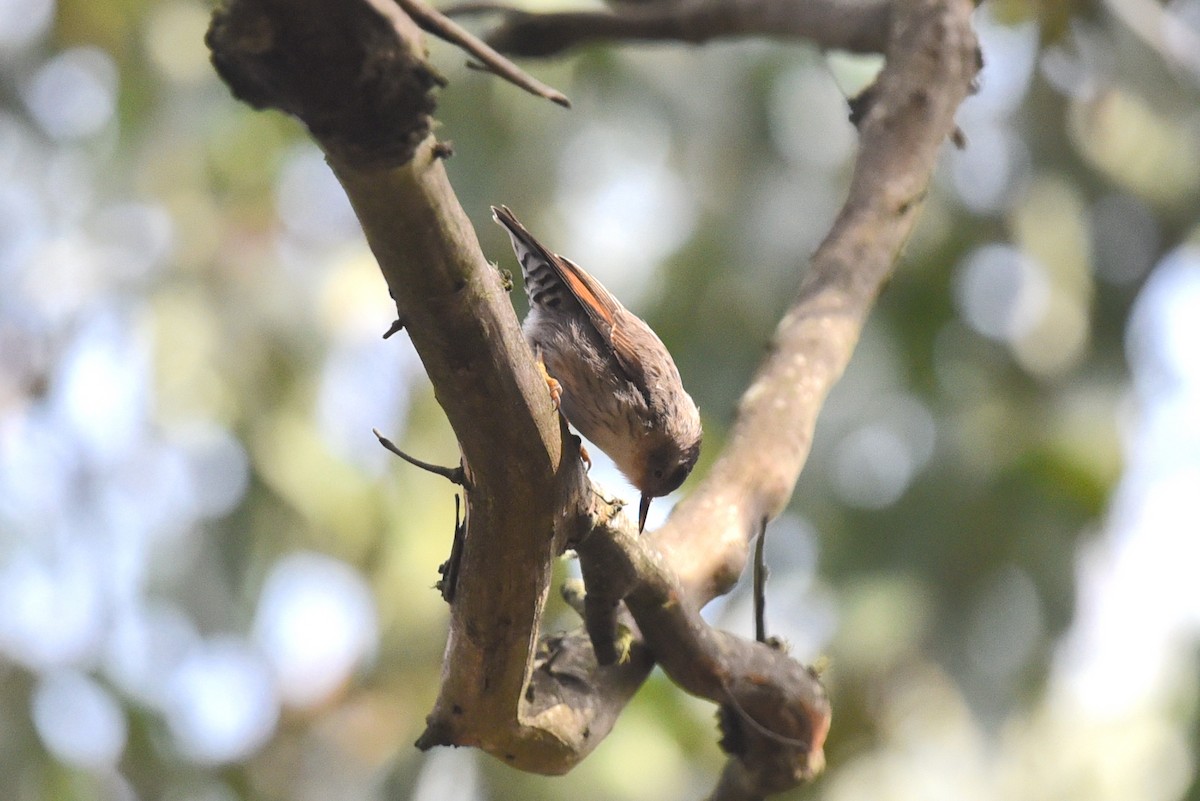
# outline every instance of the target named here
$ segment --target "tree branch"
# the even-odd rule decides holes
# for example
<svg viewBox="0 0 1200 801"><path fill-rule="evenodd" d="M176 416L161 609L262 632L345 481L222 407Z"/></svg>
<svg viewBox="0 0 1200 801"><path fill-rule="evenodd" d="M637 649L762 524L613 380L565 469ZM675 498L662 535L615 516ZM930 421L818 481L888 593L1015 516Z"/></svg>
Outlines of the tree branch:
<svg viewBox="0 0 1200 801"><path fill-rule="evenodd" d="M756 797L785 790L816 775L824 766L823 746L831 721L830 704L816 675L776 647L713 629L700 616L699 607L686 597L670 566L645 538L639 537L632 522L623 516L599 527L576 546L588 581L589 565L605 598L622 597L647 647L667 675L684 690L721 706L722 744L737 767L726 770ZM597 588L594 580L587 587L589 597Z"/></svg>
<svg viewBox="0 0 1200 801"><path fill-rule="evenodd" d="M383 447L390 452L412 465L433 474L438 475L460 486L465 486L466 482L465 473L461 466L453 468L432 464L416 458L404 452L389 439L382 435L378 429L372 429L372 432Z"/></svg>
<svg viewBox="0 0 1200 801"><path fill-rule="evenodd" d="M881 52L885 48L892 3L882 1L850 2L843 0L677 0L655 0L642 4L622 4L610 12L532 13L495 3L463 3L443 10L448 15L499 14L502 22L485 37L489 44L501 51L515 56L542 57L556 55L574 47L594 42L677 41L699 44L713 39L754 36L807 39L825 47L867 53Z"/></svg>
<svg viewBox="0 0 1200 801"><path fill-rule="evenodd" d="M451 742L477 745L529 771L556 772L571 760L552 744L571 744L590 723L589 714L544 716L534 729L523 724L518 711L534 662L540 620L554 562L573 531L588 522L590 492L574 440L562 424L523 337L499 273L484 258L474 232L450 186L429 129L434 71L426 62L419 28L387 0L233 0L214 15L208 38L215 65L236 94L257 107L274 107L301 118L325 151L356 212L410 337L461 445L468 520L455 592L442 693L433 715ZM614 682L600 682L597 691L608 694Z"/></svg>
<svg viewBox="0 0 1200 801"><path fill-rule="evenodd" d="M214 63L236 94L257 107L276 107L301 118L321 145L349 197L462 450L468 512L440 693L419 745L476 745L522 770L563 773L592 751L649 672L654 654L679 686L723 704L724 742L733 755L716 798L756 797L803 779L818 768L830 713L816 677L775 649L709 629L696 611L731 586L745 565L748 543L759 523L784 509L806 458L818 409L847 362L873 300L888 277L913 224L939 148L978 67L968 0L896 0L895 8L873 5L874 35L852 41L887 41L887 63L862 110L861 147L846 205L810 265L796 300L776 331L771 352L743 397L726 449L662 530L644 538L587 484L575 443L553 408L498 274L487 262L441 166L429 128L437 73L426 63L419 31L411 19L387 0L235 0L215 15L209 38ZM610 607L622 597L641 634L615 665L601 668L585 634L537 639L553 562L569 542L579 549L592 590ZM612 629L617 618L600 611L593 629ZM782 13L778 0L762 0L756 7ZM680 38L702 41L685 23Z"/></svg>
<svg viewBox="0 0 1200 801"><path fill-rule="evenodd" d="M206 38L214 67L237 98L258 109L274 108L301 119L318 142L342 161L364 168L406 164L429 133L434 105L432 89L445 81L423 58L424 46L413 46L420 33L414 23L385 0L363 0L322 18L322 0L234 0L214 12Z"/></svg>
<svg viewBox="0 0 1200 801"><path fill-rule="evenodd" d="M860 147L847 199L825 240L812 257L795 301L778 325L766 359L740 401L737 417L724 450L700 483L653 538L676 569L689 597L701 604L730 588L745 566L748 544L760 520L777 516L787 504L809 451L817 416L826 395L847 364L873 302L887 280L914 225L941 146L954 129L954 112L968 93L980 63L976 41L970 26L971 3L966 0L897 0L885 66L869 92L860 123Z"/></svg>
<svg viewBox="0 0 1200 801"><path fill-rule="evenodd" d="M487 70L534 95L548 99L557 104L569 108L571 103L564 94L530 76L498 52L450 19L442 12L421 0L396 0L404 11L408 14L425 30L465 50L476 57Z"/></svg>

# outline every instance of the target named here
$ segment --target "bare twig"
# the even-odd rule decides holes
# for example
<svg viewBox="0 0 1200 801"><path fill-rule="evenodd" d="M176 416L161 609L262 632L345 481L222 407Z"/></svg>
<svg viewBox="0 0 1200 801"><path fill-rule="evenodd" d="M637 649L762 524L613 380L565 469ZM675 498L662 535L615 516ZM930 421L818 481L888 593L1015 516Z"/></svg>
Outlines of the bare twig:
<svg viewBox="0 0 1200 801"><path fill-rule="evenodd" d="M762 520L755 546L753 569L753 592L756 641L762 643L767 642L765 615L765 588L767 576L767 568L765 562L765 542L768 520L765 516Z"/></svg>
<svg viewBox="0 0 1200 801"><path fill-rule="evenodd" d="M461 497L455 493L455 524L450 557L438 568L442 578L437 582L436 586L445 601L452 604L455 598L463 544L465 537L467 525L466 517L462 515Z"/></svg>
<svg viewBox="0 0 1200 801"><path fill-rule="evenodd" d="M404 325L403 319L397 317L381 337L386 340L403 329Z"/></svg>
<svg viewBox="0 0 1200 801"><path fill-rule="evenodd" d="M411 456L402 451L389 439L383 436L378 429L373 428L372 432L384 448L416 467L431 473L445 478L455 484L466 487L466 477L462 466L451 468L426 462Z"/></svg>
<svg viewBox="0 0 1200 801"><path fill-rule="evenodd" d="M548 99L559 105L570 108L570 101L563 93L535 79L490 46L450 19L442 12L421 0L396 0L400 7L412 17L422 29L460 47L480 60L490 72L537 96Z"/></svg>
<svg viewBox="0 0 1200 801"><path fill-rule="evenodd" d="M501 22L486 38L498 50L518 56L547 57L590 42L675 41L700 43L719 38L754 36L808 39L825 47L860 52L879 52L885 49L891 3L880 0L859 3L840 0L807 0L801 4L791 0L708 0L704 2L675 2L671 0L657 0L648 3L624 4L612 11L590 12L531 13L496 3L463 3L443 10L449 15L500 14Z"/></svg>

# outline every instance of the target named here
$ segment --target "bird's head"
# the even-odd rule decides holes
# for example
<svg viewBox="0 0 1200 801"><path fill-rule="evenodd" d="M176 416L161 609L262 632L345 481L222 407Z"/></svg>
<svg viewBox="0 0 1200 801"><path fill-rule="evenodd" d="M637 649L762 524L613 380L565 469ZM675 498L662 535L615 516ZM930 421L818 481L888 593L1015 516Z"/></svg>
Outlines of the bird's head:
<svg viewBox="0 0 1200 801"><path fill-rule="evenodd" d="M699 457L702 433L698 410L685 393L686 401L685 408L678 409L673 421L665 427L664 436L646 452L639 475L633 476L635 485L641 493L638 520L638 532L644 529L649 506L653 498L664 496L679 488L691 473Z"/></svg>

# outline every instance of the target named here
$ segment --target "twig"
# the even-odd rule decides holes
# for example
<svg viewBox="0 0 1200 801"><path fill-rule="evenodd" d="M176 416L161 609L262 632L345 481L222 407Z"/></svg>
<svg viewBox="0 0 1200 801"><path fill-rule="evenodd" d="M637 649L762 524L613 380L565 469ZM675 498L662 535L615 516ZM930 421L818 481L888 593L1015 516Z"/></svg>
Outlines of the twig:
<svg viewBox="0 0 1200 801"><path fill-rule="evenodd" d="M765 587L767 576L767 569L765 563L765 537L768 523L768 519L765 515L762 519L759 535L756 542L753 570L753 588L756 642L767 643L765 619Z"/></svg>
<svg viewBox="0 0 1200 801"><path fill-rule="evenodd" d="M534 78L486 43L449 18L445 14L421 0L395 0L400 6L422 29L458 46L474 56L496 75L537 96L545 98L568 109L571 104L566 95Z"/></svg>
<svg viewBox="0 0 1200 801"><path fill-rule="evenodd" d="M377 438L383 447L409 463L428 472L439 475L460 486L467 487L465 472L461 466L453 468L437 465L420 460L405 453L401 450L378 430L373 428L372 432Z"/></svg>
<svg viewBox="0 0 1200 801"><path fill-rule="evenodd" d="M726 685L725 689L728 704L737 714L740 719L747 724L759 735L777 744L788 748L810 750L812 742L811 738L804 739L785 736L775 732L756 720L741 704L737 695L732 688ZM816 681L811 671L807 674Z"/></svg>
<svg viewBox="0 0 1200 801"><path fill-rule="evenodd" d="M598 41L684 41L696 44L714 39L760 35L775 38L805 38L827 47L859 52L881 52L886 43L892 4L888 2L845 3L840 0L807 0L802 3L786 0L691 2L666 1L624 4L612 11L586 11L531 13L498 3L466 2L442 10L447 15L501 14L502 22L486 36L488 43L500 51L518 56L541 57L556 55L576 46Z"/></svg>
<svg viewBox="0 0 1200 801"><path fill-rule="evenodd" d="M455 598L463 545L466 531L467 521L465 516L461 516L462 510L461 497L455 493L455 526L451 552L446 562L439 567L439 572L443 577L437 582L436 587L446 602L452 604Z"/></svg>
<svg viewBox="0 0 1200 801"><path fill-rule="evenodd" d="M397 317L385 332L382 337L385 340L389 338L400 331L404 328L404 319Z"/></svg>

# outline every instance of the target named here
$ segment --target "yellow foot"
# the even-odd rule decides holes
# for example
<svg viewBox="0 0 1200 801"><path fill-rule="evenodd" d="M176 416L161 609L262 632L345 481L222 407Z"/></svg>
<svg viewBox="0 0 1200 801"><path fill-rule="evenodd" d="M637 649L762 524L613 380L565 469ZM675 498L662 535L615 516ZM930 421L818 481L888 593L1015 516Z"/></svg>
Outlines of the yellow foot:
<svg viewBox="0 0 1200 801"><path fill-rule="evenodd" d="M622 665L628 663L632 654L632 647L635 641L633 633L629 628L623 625L618 625L617 635L614 642L614 646L617 656L616 664Z"/></svg>
<svg viewBox="0 0 1200 801"><path fill-rule="evenodd" d="M553 406L557 411L560 406L561 397L563 392L561 384L554 378L547 371L543 357L540 350L536 353L537 363L539 370L547 385L552 401Z"/></svg>
<svg viewBox="0 0 1200 801"><path fill-rule="evenodd" d="M592 465L592 461L590 458L590 454L582 442L579 442L579 454L581 459L585 465L585 472L590 472Z"/></svg>

